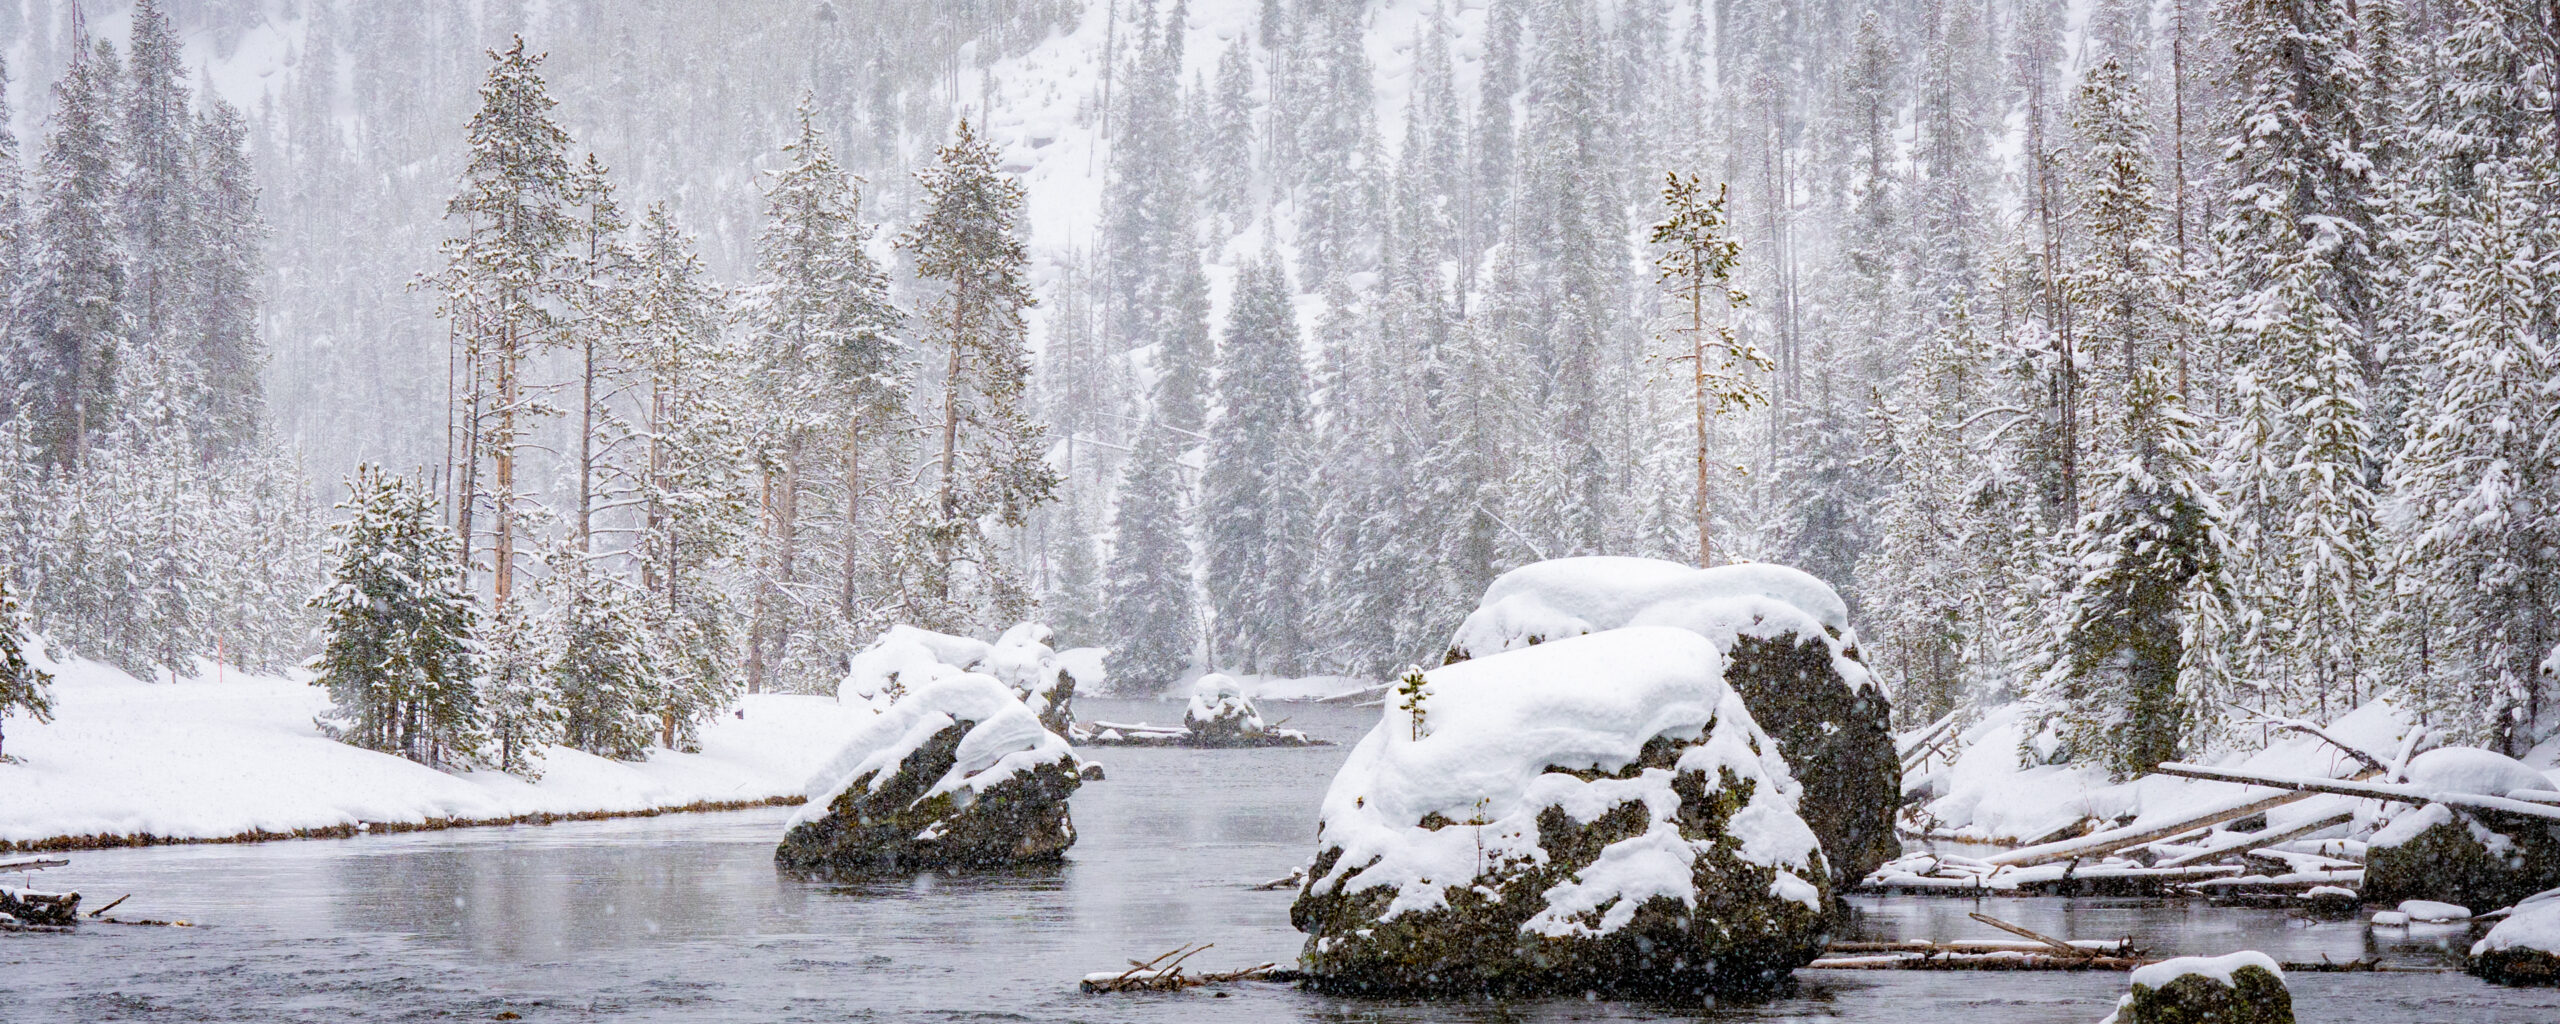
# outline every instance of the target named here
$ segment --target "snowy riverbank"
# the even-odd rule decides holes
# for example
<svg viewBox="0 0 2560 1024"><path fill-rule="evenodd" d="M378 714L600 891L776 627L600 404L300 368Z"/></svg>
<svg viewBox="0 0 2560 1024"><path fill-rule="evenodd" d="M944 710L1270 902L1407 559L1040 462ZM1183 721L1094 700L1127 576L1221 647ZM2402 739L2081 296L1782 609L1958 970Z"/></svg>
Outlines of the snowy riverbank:
<svg viewBox="0 0 2560 1024"><path fill-rule="evenodd" d="M548 750L539 783L489 771L451 774L328 739L312 722L328 706L324 691L296 680L233 674L168 683L146 683L107 666L70 659L54 668L55 721L43 726L15 716L6 722L6 751L19 763L0 765L0 848L103 846L148 841L202 841L344 834L354 831L623 815L797 801L812 771L836 751L868 712L824 696L752 695L704 727L700 754L655 750L645 762L614 762L557 746Z"/></svg>

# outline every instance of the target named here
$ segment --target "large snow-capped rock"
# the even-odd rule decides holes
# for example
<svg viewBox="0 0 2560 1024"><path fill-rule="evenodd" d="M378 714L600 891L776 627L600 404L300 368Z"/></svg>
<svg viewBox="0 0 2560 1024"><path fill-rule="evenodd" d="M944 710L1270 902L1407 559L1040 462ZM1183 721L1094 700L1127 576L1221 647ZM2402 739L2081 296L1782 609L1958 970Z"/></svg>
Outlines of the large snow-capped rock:
<svg viewBox="0 0 2560 1024"><path fill-rule="evenodd" d="M2430 803L2399 814L2370 838L2361 897L2368 904L2388 904L2414 899L2456 904L2478 913L2513 904L2538 892L2560 886L2560 821L2527 815ZM2477 748L2447 747L2420 754L2405 769L2412 785L2436 791L2501 797L2520 790L2547 790L2554 784L2543 773L2504 755Z"/></svg>
<svg viewBox="0 0 2560 1024"><path fill-rule="evenodd" d="M1052 632L1044 625L1026 622L1009 628L993 643L902 625L894 626L868 647L854 655L838 691L839 702L883 707L929 682L974 673L991 676L1008 685L1050 731L1066 734L1073 722L1072 699L1078 689L1097 690L1106 680L1102 648L1078 648L1060 651L1051 649Z"/></svg>
<svg viewBox="0 0 2560 1024"><path fill-rule="evenodd" d="M1636 627L1573 637L1437 668L1392 694L1382 720L1354 749L1324 797L1317 854L1292 909L1292 922L1308 935L1303 964L1324 988L1377 992L1602 992L1659 995L1742 991L1773 983L1823 948L1831 887L1818 841L1798 813L1799 791L1771 741L1723 678L1724 658L1709 640L1682 628Z"/></svg>
<svg viewBox="0 0 2560 1024"><path fill-rule="evenodd" d="M2131 993L2123 997L2107 1024L2294 1024L2291 999L2280 966L2263 952L2245 951L2218 957L2182 957L2143 966L2131 973Z"/></svg>
<svg viewBox="0 0 2560 1024"><path fill-rule="evenodd" d="M1184 725L1195 740L1210 743L1224 741L1241 745L1266 732L1267 726L1262 716L1240 684L1230 676L1210 672L1195 682L1184 714Z"/></svg>
<svg viewBox="0 0 2560 1024"><path fill-rule="evenodd" d="M1709 638L1727 660L1726 679L1772 736L1806 792L1804 815L1822 841L1838 885L1852 884L1901 852L1893 821L1901 793L1900 763L1890 730L1891 704L1858 656L1845 604L1827 583L1799 570L1771 564L1741 564L1702 569L1663 560L1621 557L1578 557L1537 562L1499 576L1457 631L1447 655L1449 663L1578 635L1629 626L1674 626Z"/></svg>
<svg viewBox="0 0 2560 1024"><path fill-rule="evenodd" d="M2519 985L2560 986L2560 890L2548 891L2522 902L2469 950L2469 972L2491 982Z"/></svg>
<svg viewBox="0 0 2560 1024"><path fill-rule="evenodd" d="M1067 799L1079 785L1081 766L1065 739L1047 728L1010 688L988 675L966 673L920 683L862 726L837 756L812 777L808 800L790 820L775 858L786 868L844 873L986 866L1057 858L1075 840Z"/></svg>

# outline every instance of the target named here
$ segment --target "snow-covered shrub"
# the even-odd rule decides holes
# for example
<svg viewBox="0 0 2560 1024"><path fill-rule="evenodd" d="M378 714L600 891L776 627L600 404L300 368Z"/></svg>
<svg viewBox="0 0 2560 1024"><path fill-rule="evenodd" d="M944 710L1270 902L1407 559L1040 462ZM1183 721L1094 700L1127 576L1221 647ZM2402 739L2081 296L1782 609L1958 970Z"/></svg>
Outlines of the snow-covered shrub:
<svg viewBox="0 0 2560 1024"><path fill-rule="evenodd" d="M1827 583L1799 570L1771 564L1741 564L1702 569L1660 559L1580 556L1531 564L1499 576L1454 636L1447 658L1451 663L1567 637L1629 626L1672 626L1707 637L1727 659L1725 678L1772 736L1806 789L1805 817L1820 837L1838 883L1851 884L1900 852L1893 819L1900 797L1900 761L1890 732L1891 702L1859 659L1845 604Z"/></svg>
<svg viewBox="0 0 2560 1024"><path fill-rule="evenodd" d="M2210 1021L2219 1024L2294 1024L2291 1000L2279 964L2262 952L2244 951L2217 957L2181 957L2137 968L2130 977L2131 993L2121 998L2110 1024L2196 1024Z"/></svg>
<svg viewBox="0 0 2560 1024"><path fill-rule="evenodd" d="M1797 813L1799 791L1771 741L1722 679L1724 660L1713 644L1688 630L1639 627L1575 637L1432 670L1354 749L1324 798L1317 851L1291 916L1309 937L1302 960L1329 988L1376 991L1699 993L1748 989L1782 978L1822 949L1830 886L1818 840Z"/></svg>
<svg viewBox="0 0 2560 1024"><path fill-rule="evenodd" d="M2371 837L2361 897L2367 904L2389 904L2412 898L2450 903L2482 912L2514 903L2535 893L2560 886L2560 825L2545 818L2429 803L2400 813ZM2553 788L2549 777L2521 762L2480 748L2448 747L2425 752L2410 760L2405 773L2413 785L2437 791L2500 797L2519 790Z"/></svg>
<svg viewBox="0 0 2560 1024"><path fill-rule="evenodd" d="M946 866L981 866L1056 858L1075 840L1067 800L1080 783L1080 764L1064 738L1044 726L1007 685L983 674L961 673L922 682L898 697L859 729L843 749L811 778L808 802L790 819L775 858L786 868L839 872L894 871Z"/></svg>
<svg viewBox="0 0 2560 1024"><path fill-rule="evenodd" d="M1195 738L1207 740L1232 740L1261 735L1266 729L1266 723L1240 684L1232 677L1219 673L1210 673L1195 681L1184 716L1184 725Z"/></svg>
<svg viewBox="0 0 2560 1024"><path fill-rule="evenodd" d="M1057 651L1048 646L1053 634L1045 625L1025 622L1008 629L993 643L902 625L891 627L875 643L854 655L838 692L838 701L884 707L929 682L974 673L989 675L1010 687L1050 731L1066 734L1073 722L1072 699L1079 688L1097 689L1107 680L1103 648L1079 648Z"/></svg>
<svg viewBox="0 0 2560 1024"><path fill-rule="evenodd" d="M2560 890L2550 890L2522 902L2470 949L2469 973L2503 984L2560 986Z"/></svg>

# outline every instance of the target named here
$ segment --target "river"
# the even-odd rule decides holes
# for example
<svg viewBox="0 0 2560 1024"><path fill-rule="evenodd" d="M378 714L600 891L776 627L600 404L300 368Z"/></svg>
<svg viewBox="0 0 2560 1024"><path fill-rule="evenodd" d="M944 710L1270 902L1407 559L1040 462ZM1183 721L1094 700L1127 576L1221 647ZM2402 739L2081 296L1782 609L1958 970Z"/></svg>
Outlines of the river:
<svg viewBox="0 0 2560 1024"><path fill-rule="evenodd" d="M787 809L235 846L170 847L81 853L40 881L85 892L92 907L130 891L117 915L190 920L196 928L86 927L74 935L0 934L0 1022L115 1021L901 1021L1522 1021L1679 1019L1984 1024L2098 1022L2126 984L2118 973L1802 972L1795 995L1758 1005L1689 1009L1567 999L1500 1003L1349 1000L1312 995L1278 984L1237 984L1220 995L1085 996L1076 978L1193 942L1217 943L1192 963L1222 969L1294 958L1300 938L1288 925L1289 891L1255 891L1308 857L1316 805L1345 748L1256 751L1088 750L1110 777L1077 793L1073 808L1080 839L1063 866L830 885L779 876L769 859ZM2383 956L2408 965L2441 963L2444 948L2469 941L2461 928L2376 940L2360 921L2310 922L2277 912L2134 900L1855 898L1854 938L1993 937L1964 915L1975 908L2054 935L2134 939L2161 953L2214 954L2252 947L2289 961ZM2296 974L2290 979L2300 1020L2322 1024L2547 1024L2560 1019L2560 991L2499 989L2457 974ZM1375 712L1323 706L1287 706L1288 725L1347 742L1362 734ZM1178 720L1179 704L1080 701L1085 718Z"/></svg>

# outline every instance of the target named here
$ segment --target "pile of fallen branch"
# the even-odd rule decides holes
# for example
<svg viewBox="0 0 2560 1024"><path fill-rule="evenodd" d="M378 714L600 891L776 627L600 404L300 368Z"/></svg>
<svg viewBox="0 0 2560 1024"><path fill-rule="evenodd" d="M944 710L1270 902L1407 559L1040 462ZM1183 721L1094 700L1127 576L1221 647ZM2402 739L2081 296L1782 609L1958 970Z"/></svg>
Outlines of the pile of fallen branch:
<svg viewBox="0 0 2560 1024"><path fill-rule="evenodd" d="M1278 964L1269 962L1240 970L1217 972L1187 972L1182 965L1190 957L1211 948L1215 944L1205 943L1197 946L1184 945L1148 961L1129 960L1129 969L1116 973L1106 971L1087 975L1079 983L1080 991L1091 994L1176 991L1195 986L1271 978Z"/></svg>
<svg viewBox="0 0 2560 1024"><path fill-rule="evenodd" d="M70 932L83 920L106 924L179 927L192 927L190 922L111 918L104 916L130 898L128 893L83 915L78 911L82 896L77 892L46 892L28 888L0 885L0 932ZM0 857L0 874L29 872L68 866L68 860L54 857Z"/></svg>

